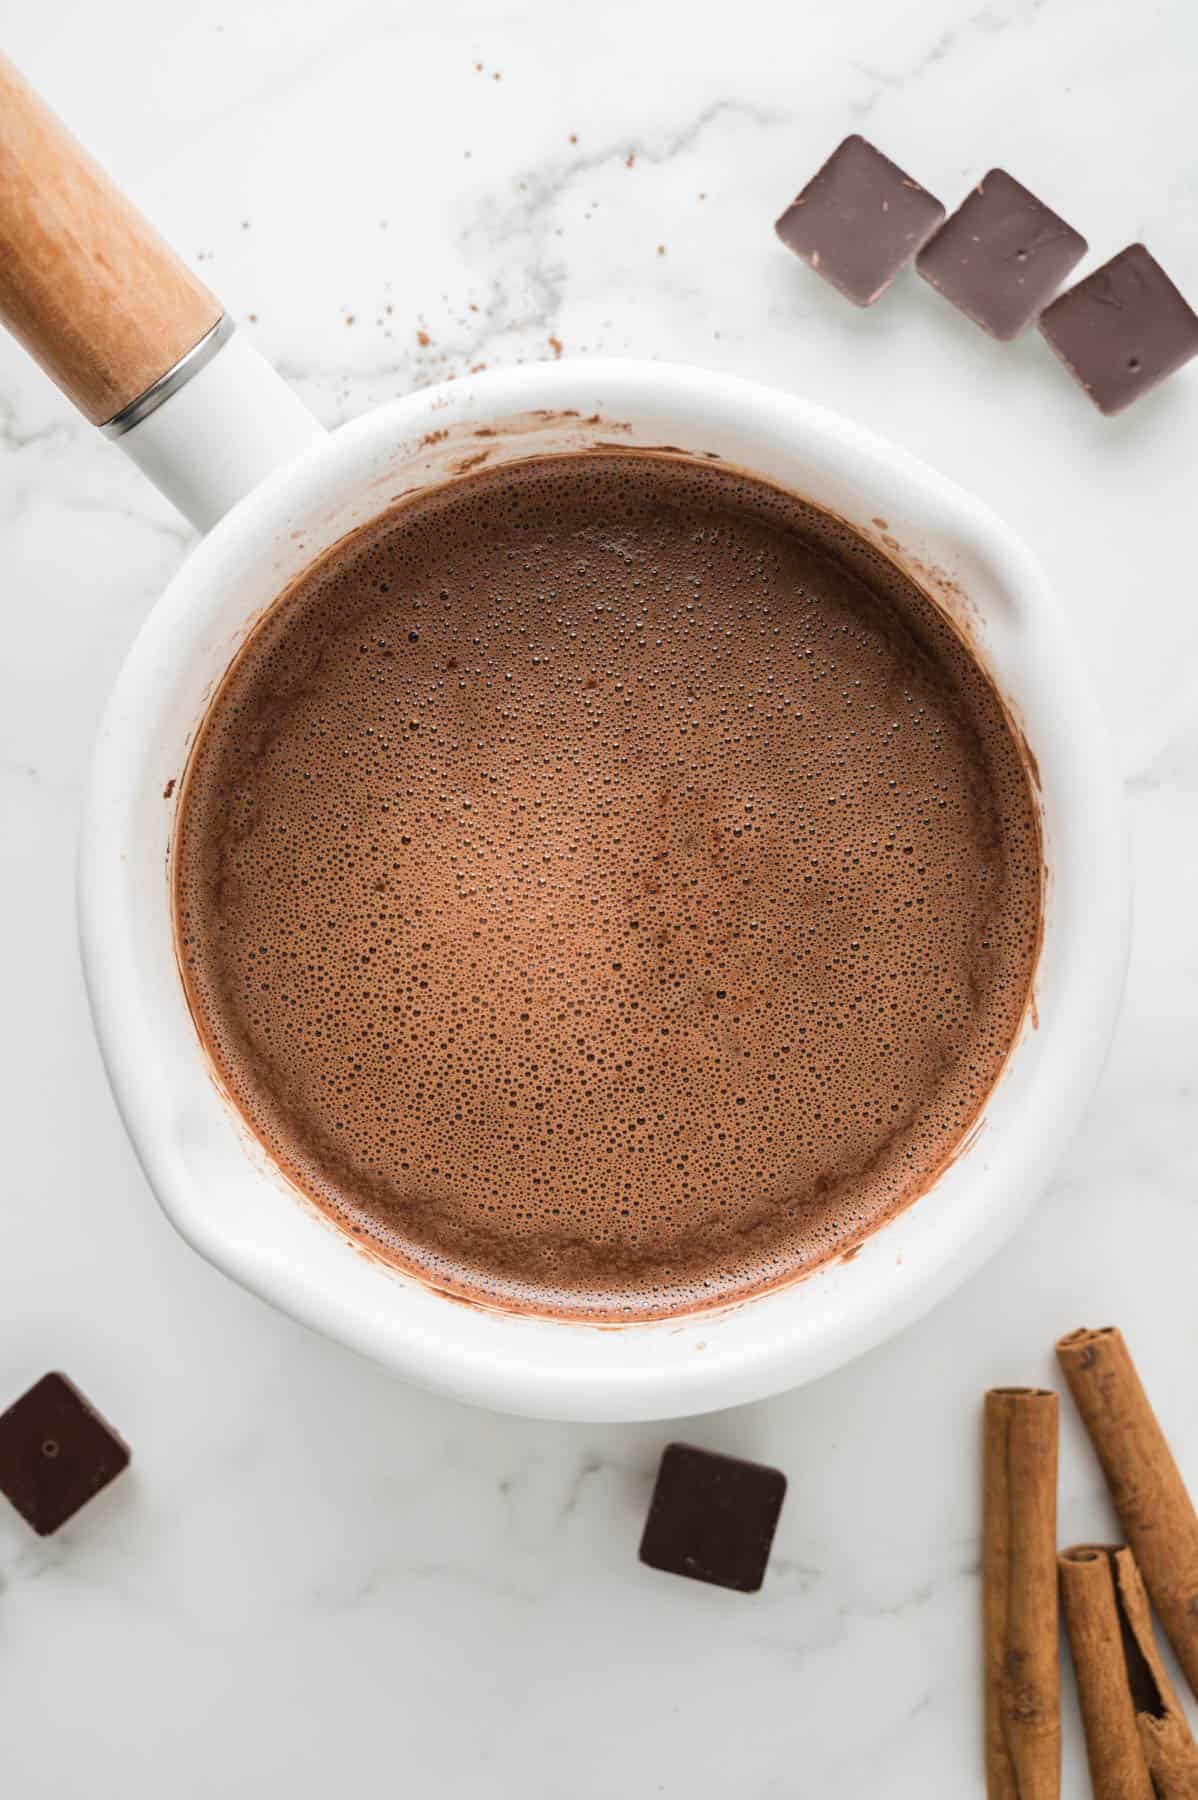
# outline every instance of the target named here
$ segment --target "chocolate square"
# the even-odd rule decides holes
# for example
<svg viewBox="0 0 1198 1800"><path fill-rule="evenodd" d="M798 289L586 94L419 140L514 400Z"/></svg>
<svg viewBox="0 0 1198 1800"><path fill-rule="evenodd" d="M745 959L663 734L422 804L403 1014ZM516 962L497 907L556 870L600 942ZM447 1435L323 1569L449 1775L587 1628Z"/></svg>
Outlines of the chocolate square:
<svg viewBox="0 0 1198 1800"><path fill-rule="evenodd" d="M675 1442L665 1449L640 1547L640 1561L657 1569L747 1593L761 1587L787 1484L785 1475L775 1469Z"/></svg>
<svg viewBox="0 0 1198 1800"><path fill-rule="evenodd" d="M48 1373L0 1416L0 1490L40 1536L55 1532L129 1464L131 1452L72 1383L59 1373Z"/></svg>
<svg viewBox="0 0 1198 1800"><path fill-rule="evenodd" d="M854 303L864 307L874 303L944 218L944 206L861 136L847 136L780 218L775 227L780 240Z"/></svg>
<svg viewBox="0 0 1198 1800"><path fill-rule="evenodd" d="M1143 244L1132 244L1061 296L1042 314L1038 328L1098 408L1107 415L1119 412L1198 354L1198 316Z"/></svg>
<svg viewBox="0 0 1198 1800"><path fill-rule="evenodd" d="M1087 250L1086 240L1027 189L1000 168L991 170L917 256L917 272L946 298L1001 342L1013 339L1034 319Z"/></svg>

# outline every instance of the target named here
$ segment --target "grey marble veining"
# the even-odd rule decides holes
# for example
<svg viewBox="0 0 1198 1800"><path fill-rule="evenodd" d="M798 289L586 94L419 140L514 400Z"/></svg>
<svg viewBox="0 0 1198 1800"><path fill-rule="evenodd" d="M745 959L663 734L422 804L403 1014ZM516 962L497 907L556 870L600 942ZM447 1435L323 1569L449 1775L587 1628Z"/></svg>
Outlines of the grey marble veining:
<svg viewBox="0 0 1198 1800"><path fill-rule="evenodd" d="M158 1215L117 1120L90 1033L73 936L73 845L90 739L125 646L192 542L180 519L7 342L0 343L0 552L7 632L0 667L0 866L6 1174L0 1209L0 1402L55 1365L75 1375L133 1443L133 1471L45 1544L0 1509L0 1771L13 1800L181 1800L356 1791L558 1799L979 1795L977 1398L989 1383L1052 1380L1051 1342L1079 1322L1120 1321L1195 1483L1198 1223L1198 949L1191 920L1198 879L1198 618L1188 540L1198 428L1198 372L1191 370L1117 420L1099 418L1035 337L996 346L909 274L870 315L855 312L776 245L772 219L844 132L861 128L951 206L992 163L1009 167L1090 238L1089 268L1141 236L1191 297L1198 292L1198 161L1191 121L1198 18L1186 0L1131 10L1113 0L992 0L982 7L613 1L602 9L444 0L436 7L197 1L181 13L139 0L84 5L12 9L6 46L198 268L326 423L469 367L565 354L630 354L697 362L781 384L861 419L976 489L1027 537L1053 578L1110 721L1128 798L1138 913L1124 1020L1090 1117L1032 1222L972 1283L893 1343L803 1392L685 1425L687 1439L778 1463L792 1478L766 1589L748 1600L642 1570L634 1556L658 1452L672 1428L559 1426L490 1417L417 1393L269 1311L200 1263ZM1063 1542L1110 1531L1101 1482L1067 1405L1060 1491ZM1067 1680L1065 1795L1088 1792Z"/></svg>

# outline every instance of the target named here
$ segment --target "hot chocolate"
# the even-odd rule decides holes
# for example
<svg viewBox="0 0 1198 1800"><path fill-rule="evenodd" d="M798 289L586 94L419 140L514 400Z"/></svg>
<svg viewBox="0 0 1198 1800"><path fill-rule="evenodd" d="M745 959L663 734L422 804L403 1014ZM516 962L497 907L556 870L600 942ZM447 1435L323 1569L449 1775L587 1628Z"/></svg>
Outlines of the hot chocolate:
<svg viewBox="0 0 1198 1800"><path fill-rule="evenodd" d="M995 691L952 624L900 571L837 521L755 479L676 456L610 452L535 460L479 473L407 502L336 546L290 588L251 635L211 704L187 772L172 861L179 957L197 1026L229 1094L278 1163L310 1198L377 1253L457 1294L512 1308L604 1320L665 1315L739 1297L803 1273L862 1238L929 1185L980 1113L1025 1015L1040 933L1042 862L1038 818L1020 747Z"/></svg>

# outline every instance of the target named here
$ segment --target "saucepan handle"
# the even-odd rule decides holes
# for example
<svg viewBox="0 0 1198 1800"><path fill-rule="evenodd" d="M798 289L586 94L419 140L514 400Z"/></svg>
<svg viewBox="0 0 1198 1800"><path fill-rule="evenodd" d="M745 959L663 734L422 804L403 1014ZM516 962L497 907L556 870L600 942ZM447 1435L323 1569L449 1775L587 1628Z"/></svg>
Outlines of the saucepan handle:
<svg viewBox="0 0 1198 1800"><path fill-rule="evenodd" d="M0 319L89 421L117 440L193 522L204 529L276 467L320 440L321 428L286 384L235 331L221 304L112 182L6 58L0 56Z"/></svg>

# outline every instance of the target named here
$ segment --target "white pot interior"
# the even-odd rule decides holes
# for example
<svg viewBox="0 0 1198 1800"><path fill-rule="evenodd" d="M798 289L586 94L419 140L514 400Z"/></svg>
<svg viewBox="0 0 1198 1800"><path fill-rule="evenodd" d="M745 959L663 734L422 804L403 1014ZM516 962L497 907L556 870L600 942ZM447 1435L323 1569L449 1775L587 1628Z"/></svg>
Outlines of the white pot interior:
<svg viewBox="0 0 1198 1800"><path fill-rule="evenodd" d="M820 1373L912 1318L978 1264L1030 1204L1077 1121L1101 1063L1117 1009L1125 949L1126 887L1120 819L1100 724L1040 574L1019 543L980 506L910 459L840 421L781 394L689 370L597 362L484 375L409 397L347 428L245 500L203 543L166 593L133 650L101 731L83 850L80 897L86 969L104 1053L122 1111L156 1193L175 1224L206 1256L267 1299L423 1383L488 1405L557 1416L635 1419L704 1410L761 1395ZM870 1237L860 1252L780 1291L689 1317L612 1328L507 1315L453 1301L362 1253L276 1173L212 1079L184 1001L172 944L167 859L177 793L192 738L212 690L258 615L309 560L402 493L449 479L463 461L485 453L488 463L602 444L661 446L722 457L839 514L910 569L969 636L1022 728L1039 770L1048 886L1034 1008L971 1141L925 1196Z"/></svg>

